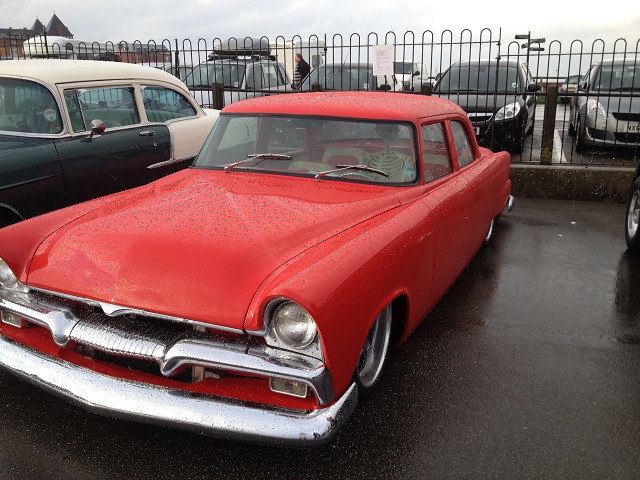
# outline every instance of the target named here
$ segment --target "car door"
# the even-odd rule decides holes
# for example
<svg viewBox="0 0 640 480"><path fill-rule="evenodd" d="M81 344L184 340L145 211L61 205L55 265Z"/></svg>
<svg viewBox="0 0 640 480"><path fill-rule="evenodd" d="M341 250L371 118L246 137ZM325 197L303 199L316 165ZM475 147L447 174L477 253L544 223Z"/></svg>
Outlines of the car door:
<svg viewBox="0 0 640 480"><path fill-rule="evenodd" d="M121 85L92 88L69 88L64 90L64 97L73 130L72 136L54 141L59 154L66 187L71 201L75 203L145 184L164 175L163 169L150 169L149 167L170 159L171 142L169 128L163 123L142 123L134 85ZM99 120L105 123L106 131L98 135L89 135L93 120Z"/></svg>
<svg viewBox="0 0 640 480"><path fill-rule="evenodd" d="M468 227L463 223L468 207L465 203L465 192L467 181L462 173L454 170L453 157L454 153L449 147L449 141L445 122L439 122L421 125L422 158L426 185L426 193L423 200L428 206L430 211L429 218L435 230L435 246L433 276L428 308L435 304L458 276L466 264L464 260L467 248L466 231Z"/></svg>
<svg viewBox="0 0 640 480"><path fill-rule="evenodd" d="M42 84L29 80L1 77L0 85L0 226L68 205L61 168L53 139L60 136L63 129L59 107L51 90Z"/></svg>

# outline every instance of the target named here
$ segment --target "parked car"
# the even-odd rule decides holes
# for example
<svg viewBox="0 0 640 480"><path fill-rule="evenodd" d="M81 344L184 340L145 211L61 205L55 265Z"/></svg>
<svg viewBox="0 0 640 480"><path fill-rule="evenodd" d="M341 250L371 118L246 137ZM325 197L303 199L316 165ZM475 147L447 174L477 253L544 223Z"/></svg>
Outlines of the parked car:
<svg viewBox="0 0 640 480"><path fill-rule="evenodd" d="M640 223L640 163L636 168L631 184L625 220L625 237L628 248L632 253L640 254L640 233L639 229Z"/></svg>
<svg viewBox="0 0 640 480"><path fill-rule="evenodd" d="M558 89L558 93L561 103L565 104L569 103L571 98L573 94L577 93L578 89L578 85L582 77L581 75L569 75L563 82Z"/></svg>
<svg viewBox="0 0 640 480"><path fill-rule="evenodd" d="M425 64L420 62L404 61L394 61L393 65L397 91L403 91L420 92L423 84L431 84L427 68Z"/></svg>
<svg viewBox="0 0 640 480"><path fill-rule="evenodd" d="M301 84L300 91L305 92L314 91L361 91L394 90L393 84L394 80L391 76L373 76L373 65L364 63L339 63L337 64L323 64L312 70L305 80Z"/></svg>
<svg viewBox="0 0 640 480"><path fill-rule="evenodd" d="M218 111L204 111L194 102L184 84L169 74L150 67L114 62L63 60L17 60L3 62L0 74L0 227L56 209L144 184L189 166L195 157L217 118Z"/></svg>
<svg viewBox="0 0 640 480"><path fill-rule="evenodd" d="M433 95L451 100L461 106L469 115L479 144L488 148L508 150L517 153L522 151L525 135L533 130L536 101L536 94L541 88L535 83L525 61L513 58L507 58L499 61L487 60L475 60L456 63L441 75L433 91Z"/></svg>
<svg viewBox="0 0 640 480"><path fill-rule="evenodd" d="M467 115L451 102L433 97L372 92L325 92L271 96L239 102L225 108L192 167L139 188L57 211L0 230L0 367L96 413L187 429L224 438L298 447L321 445L331 440L351 415L360 397L370 394L380 379L390 347L401 344L435 305L494 231L494 223L511 204L510 154L477 147Z"/></svg>
<svg viewBox="0 0 640 480"><path fill-rule="evenodd" d="M638 148L640 136L640 61L633 58L610 59L594 63L579 84L579 94L571 99L569 134L576 136L575 151L581 153L590 147L625 147Z"/></svg>
<svg viewBox="0 0 640 480"><path fill-rule="evenodd" d="M291 80L286 71L284 64L278 61L276 56L271 55L271 47L266 39L236 39L232 38L222 42L220 47L210 54L208 60L196 66L193 70L184 80L192 95L201 107L213 107L212 83L218 83L223 86L224 94L223 103L227 105L244 99L279 93L292 92Z"/></svg>

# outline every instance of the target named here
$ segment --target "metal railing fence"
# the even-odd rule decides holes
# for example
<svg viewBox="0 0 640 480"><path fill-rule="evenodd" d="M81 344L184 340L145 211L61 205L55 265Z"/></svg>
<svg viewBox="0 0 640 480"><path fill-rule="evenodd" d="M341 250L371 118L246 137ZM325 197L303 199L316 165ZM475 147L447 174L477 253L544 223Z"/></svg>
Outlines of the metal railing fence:
<svg viewBox="0 0 640 480"><path fill-rule="evenodd" d="M535 95L535 107L530 114L534 119L520 152L517 145L512 155L514 162L559 164L632 166L637 164L640 150L640 76L631 82L630 88L592 92L576 89L557 91L571 75L581 75L583 81L593 64L609 59L624 60L623 76L640 70L640 40L632 42L622 38L608 44L603 40L596 40L588 44L578 39L567 44L556 40L532 39L530 34L505 39L501 30L482 29L478 34L466 29L455 35L450 29L437 34L432 31L378 34L320 35L266 38L211 39L116 42L87 42L57 37L37 37L15 36L0 38L0 60L35 58L63 58L108 60L143 64L164 69L185 80L195 66L205 62L234 42L240 46L257 43L269 45L270 51L269 61L283 64L290 81L293 77L294 54L302 49L308 56L312 67L319 64L347 66L355 64L372 65L374 75L381 61L377 48L383 45L392 54L394 64L411 66L410 77L415 77L413 68L420 69L419 84L406 79L398 82L399 73L394 74L394 84L390 89L409 94L430 94L439 77L454 63L486 60L505 65L513 61L526 63L533 81L541 87L538 92L529 92L525 83L518 83L509 94L517 97ZM500 96L508 95L495 82L494 88L480 93L491 98L484 105L494 119L500 108ZM265 76L265 83L255 86L232 85L231 89L252 89L258 94L271 86ZM596 144L590 145L575 131L581 127ZM460 92L446 91L448 99L461 101ZM355 88L371 88L368 82L354 81ZM551 128L542 128L550 114L555 117ZM492 132L490 147L495 146L496 133ZM609 142L597 142L602 136L613 139ZM479 93L464 92L467 98ZM496 66L496 79L500 78Z"/></svg>

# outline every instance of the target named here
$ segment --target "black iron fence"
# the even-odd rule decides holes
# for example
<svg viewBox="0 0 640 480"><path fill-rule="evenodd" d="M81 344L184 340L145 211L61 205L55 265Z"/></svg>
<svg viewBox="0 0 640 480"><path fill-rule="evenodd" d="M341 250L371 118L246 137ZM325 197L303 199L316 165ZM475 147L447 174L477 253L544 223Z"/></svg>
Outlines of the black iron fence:
<svg viewBox="0 0 640 480"><path fill-rule="evenodd" d="M515 162L525 163L632 166L637 164L640 144L640 68L639 43L620 39L608 44L602 39L587 44L577 39L567 44L556 40L535 38L529 33L506 39L502 33L484 29L477 34L467 29L458 34L446 30L437 36L432 31L359 35L319 35L291 37L178 40L164 40L160 42L86 42L56 37L0 37L0 59L52 58L94 59L138 63L166 70L185 81L200 104L219 106L220 98L211 95L212 85L222 86L228 101L269 93L292 93L296 53L301 53L315 70L299 90L384 90L398 93L438 95L460 104L469 114L481 144L490 148L509 148Z"/></svg>

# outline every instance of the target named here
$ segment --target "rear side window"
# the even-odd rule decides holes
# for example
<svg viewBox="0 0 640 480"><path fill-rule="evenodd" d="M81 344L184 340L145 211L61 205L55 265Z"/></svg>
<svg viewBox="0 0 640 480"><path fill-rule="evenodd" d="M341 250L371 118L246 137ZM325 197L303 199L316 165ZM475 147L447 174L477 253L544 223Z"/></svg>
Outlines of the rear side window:
<svg viewBox="0 0 640 480"><path fill-rule="evenodd" d="M4 78L0 78L0 131L45 134L54 134L61 133L63 129L63 124L58 106L52 93L45 87L35 82Z"/></svg>
<svg viewBox="0 0 640 480"><path fill-rule="evenodd" d="M143 103L149 122L165 122L165 121L178 118L191 117L196 115L196 111L186 98L180 93L174 90L160 86L142 86L142 93Z"/></svg>
<svg viewBox="0 0 640 480"><path fill-rule="evenodd" d="M133 87L109 87L107 88L83 89L73 89L65 90L64 95L74 131L89 131L92 120L101 120L109 128L140 124L140 118L135 104Z"/></svg>

